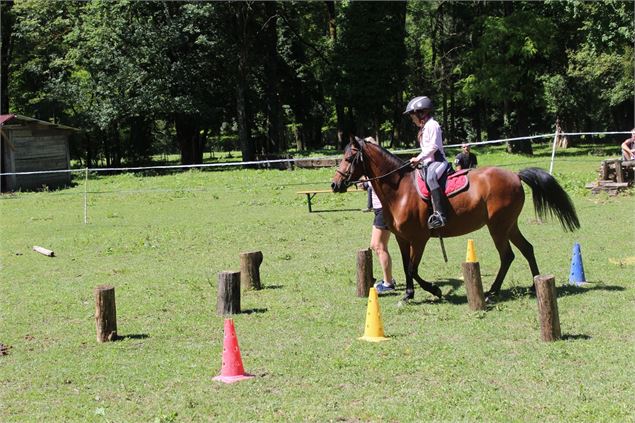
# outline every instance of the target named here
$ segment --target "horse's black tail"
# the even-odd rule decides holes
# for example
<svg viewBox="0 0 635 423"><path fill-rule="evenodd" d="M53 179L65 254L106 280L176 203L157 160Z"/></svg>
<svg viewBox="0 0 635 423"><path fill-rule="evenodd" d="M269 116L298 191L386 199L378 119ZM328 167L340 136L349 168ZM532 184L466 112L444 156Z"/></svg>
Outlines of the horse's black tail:
<svg viewBox="0 0 635 423"><path fill-rule="evenodd" d="M537 168L527 168L518 172L520 179L528 185L532 190L535 212L540 218L544 218L548 215L557 217L565 230L572 231L579 228L580 225L575 208L569 196L559 184L555 178L543 169Z"/></svg>

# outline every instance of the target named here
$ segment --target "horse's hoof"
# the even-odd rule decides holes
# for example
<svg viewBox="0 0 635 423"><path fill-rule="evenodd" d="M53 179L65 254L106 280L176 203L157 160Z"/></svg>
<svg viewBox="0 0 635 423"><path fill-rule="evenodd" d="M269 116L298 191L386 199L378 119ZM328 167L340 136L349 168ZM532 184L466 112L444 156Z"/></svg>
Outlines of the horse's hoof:
<svg viewBox="0 0 635 423"><path fill-rule="evenodd" d="M437 297L437 298L441 299L443 296L441 289L438 286L434 285L433 285L431 293Z"/></svg>
<svg viewBox="0 0 635 423"><path fill-rule="evenodd" d="M487 291L484 295L486 304L492 304L496 301L497 293Z"/></svg>
<svg viewBox="0 0 635 423"><path fill-rule="evenodd" d="M409 293L407 292L403 297L400 302L403 302L404 304L408 304L409 301L413 299L414 299L414 293Z"/></svg>

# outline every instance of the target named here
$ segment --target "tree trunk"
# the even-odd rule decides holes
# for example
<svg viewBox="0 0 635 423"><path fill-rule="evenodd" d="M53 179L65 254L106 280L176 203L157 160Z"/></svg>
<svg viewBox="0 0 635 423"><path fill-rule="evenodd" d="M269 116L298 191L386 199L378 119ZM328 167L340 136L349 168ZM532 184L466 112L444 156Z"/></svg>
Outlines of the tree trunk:
<svg viewBox="0 0 635 423"><path fill-rule="evenodd" d="M516 110L517 120L513 125L514 129L512 133L515 136L520 136L528 134L529 128L527 111L525 105L518 103L514 103L514 109ZM533 150L531 140L521 140L517 141L508 142L508 152L520 154L533 155Z"/></svg>
<svg viewBox="0 0 635 423"><path fill-rule="evenodd" d="M248 89L247 82L247 52L245 46L240 49L239 58L238 73L236 91L237 120L238 128L239 142L242 154L242 161L253 161L255 158L255 151L251 137L251 127L250 129L247 107L247 93Z"/></svg>
<svg viewBox="0 0 635 423"><path fill-rule="evenodd" d="M195 122L197 121L196 117L189 115L178 114L175 118L176 137L181 153L181 164L186 165L202 163L202 148L200 145L200 137L198 133L198 128Z"/></svg>
<svg viewBox="0 0 635 423"><path fill-rule="evenodd" d="M346 123L346 118L343 105L337 94L334 97L336 116L336 125L338 144L339 148L344 149L349 141L349 129ZM327 13L329 40L331 41L331 45L335 46L337 41L336 12L334 1L324 1ZM331 66L337 66L336 64Z"/></svg>
<svg viewBox="0 0 635 423"><path fill-rule="evenodd" d="M0 114L9 114L9 103L10 105L8 88L9 78L9 67L11 59L11 42L14 20L11 11L14 2L11 0L0 3L1 20L0 27L2 28L1 35L0 69Z"/></svg>
<svg viewBox="0 0 635 423"><path fill-rule="evenodd" d="M268 123L267 134L267 141L265 145L265 153L279 152L281 148L282 133L281 108L278 93L279 89L278 84L279 79L278 72L277 33L277 7L276 2L270 2L265 2L265 16L267 24L264 33L265 47L268 51L264 60L264 73L266 104L266 111Z"/></svg>
<svg viewBox="0 0 635 423"><path fill-rule="evenodd" d="M481 134L482 130L481 121L481 100L477 98L474 105L472 109L472 123L476 136L475 142L480 143L482 140Z"/></svg>
<svg viewBox="0 0 635 423"><path fill-rule="evenodd" d="M148 122L143 118L138 116L132 118L130 121L130 144L132 148L131 155L132 162L139 163L145 159L149 158L150 154L152 141Z"/></svg>

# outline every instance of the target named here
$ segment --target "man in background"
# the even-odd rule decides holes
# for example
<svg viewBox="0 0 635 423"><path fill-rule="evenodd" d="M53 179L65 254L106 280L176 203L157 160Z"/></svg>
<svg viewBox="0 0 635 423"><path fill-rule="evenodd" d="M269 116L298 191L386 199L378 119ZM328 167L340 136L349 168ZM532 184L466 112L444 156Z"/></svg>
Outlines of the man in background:
<svg viewBox="0 0 635 423"><path fill-rule="evenodd" d="M456 157L454 163L458 171L459 170L473 168L477 167L477 159L475 155L470 152L470 145L465 143L461 145L462 151Z"/></svg>

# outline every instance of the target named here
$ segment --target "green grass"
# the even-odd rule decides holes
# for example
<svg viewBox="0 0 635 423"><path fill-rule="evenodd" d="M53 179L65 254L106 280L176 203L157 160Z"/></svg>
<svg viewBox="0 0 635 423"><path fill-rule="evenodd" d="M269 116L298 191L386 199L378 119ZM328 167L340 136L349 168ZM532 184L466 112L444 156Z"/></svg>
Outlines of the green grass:
<svg viewBox="0 0 635 423"><path fill-rule="evenodd" d="M448 300L438 302L418 288L414 304L397 308L398 295L379 298L388 342L374 344L356 340L363 332L367 299L355 297L355 258L357 250L368 246L372 216L354 210L307 214L305 199L294 191L328 185L334 169L282 171L241 170L181 172L163 176L92 176L89 183L88 224L83 224L83 184L61 191L4 195L0 201L1 229L0 342L11 347L7 356L0 356L0 422L48 421L111 422L270 421L633 421L635 266L632 221L634 201L630 193L618 197L590 196L582 185L595 179L601 157L582 149L575 154L558 157L554 171L576 204L583 228L574 234L562 232L557 221L537 222L529 199L520 218L521 229L534 245L541 272L555 274L563 341L541 343L535 298L524 293L532 280L527 264L518 253L503 286L505 298L486 312L469 313L459 265L465 258L467 236L445 240L450 262L444 264L437 241L430 241L419 270L423 277L440 285ZM240 252L259 249L265 254L260 273L265 290L242 293L242 309L249 312L234 317L245 369L258 377L231 386L212 381L221 366L223 319L215 315L217 272L238 269ZM116 286L118 326L122 341L99 345L95 339L93 288L102 283ZM512 169L533 166L548 168L550 156L546 148L533 158L506 155L495 149L479 154L480 164L501 164ZM498 266L497 254L486 230L472 233L486 289L491 284ZM315 210L361 209L366 197L353 194L315 196ZM588 285L580 288L567 286L573 242L580 242ZM397 278L403 289L403 274L395 241L390 242ZM30 250L34 244L54 250L57 257L48 258ZM375 275L381 273L375 258Z"/></svg>

